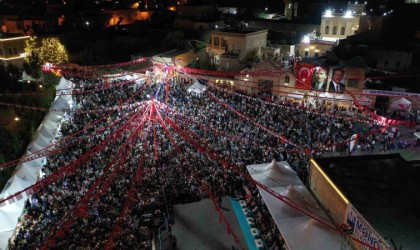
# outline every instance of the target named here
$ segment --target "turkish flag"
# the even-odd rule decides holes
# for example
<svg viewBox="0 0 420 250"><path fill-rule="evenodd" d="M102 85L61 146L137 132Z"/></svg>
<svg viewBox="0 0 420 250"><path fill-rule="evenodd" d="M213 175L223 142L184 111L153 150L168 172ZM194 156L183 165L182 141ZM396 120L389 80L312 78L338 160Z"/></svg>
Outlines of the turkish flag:
<svg viewBox="0 0 420 250"><path fill-rule="evenodd" d="M314 64L305 64L297 63L295 68L296 80L295 88L301 89L305 89L310 90L311 86L312 76Z"/></svg>

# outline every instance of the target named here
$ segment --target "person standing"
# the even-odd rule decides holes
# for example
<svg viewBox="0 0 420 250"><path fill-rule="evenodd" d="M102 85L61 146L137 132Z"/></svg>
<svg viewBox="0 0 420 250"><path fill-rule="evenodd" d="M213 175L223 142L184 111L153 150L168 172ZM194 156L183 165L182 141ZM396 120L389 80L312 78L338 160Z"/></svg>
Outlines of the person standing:
<svg viewBox="0 0 420 250"><path fill-rule="evenodd" d="M335 68L332 73L332 79L329 84L329 92L334 93L344 93L345 91L345 84L343 83L342 82L344 74L344 70L340 68Z"/></svg>

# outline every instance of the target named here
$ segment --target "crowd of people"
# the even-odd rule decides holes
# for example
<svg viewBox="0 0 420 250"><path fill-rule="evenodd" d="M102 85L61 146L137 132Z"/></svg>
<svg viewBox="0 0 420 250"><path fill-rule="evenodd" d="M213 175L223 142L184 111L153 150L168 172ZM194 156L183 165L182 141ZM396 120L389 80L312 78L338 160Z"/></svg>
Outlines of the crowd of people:
<svg viewBox="0 0 420 250"><path fill-rule="evenodd" d="M322 112L322 107L316 111L287 103L276 102L270 103L236 93L209 87L208 92L198 95L188 93L187 89L191 82L185 79L178 80L171 88L168 103L164 104L163 87L153 79L149 79L139 91L131 85L122 85L117 87L96 89L97 84L103 84L103 80L72 77L73 87L95 90L83 95L74 95L73 100L79 111L94 110L96 112L77 112L67 113L60 132L61 138L70 136L68 140L57 140L56 148L62 148L61 152L48 156L43 170L48 176L72 164L76 166L75 172L42 188L31 196L26 205L26 211L20 221L18 230L11 243L10 249L26 249L44 246L54 249L99 249L112 242L114 247L120 249L150 249L160 226L171 216L171 207L176 204L194 202L212 195L244 198L252 211L265 244L270 249L283 249L284 242L254 184L241 176L238 172L209 157L205 152L211 152L233 165L246 174L246 165L273 161L288 161L305 183L307 174L307 163L311 156L333 155L347 152L349 139L355 133L371 135L362 138L369 146L379 141L374 132L380 127L360 113L357 117ZM171 119L207 151L199 150L185 139L174 127L159 122L158 113L162 116L162 120ZM155 96L157 111L150 110L150 96ZM228 110L224 103L244 115L240 117ZM120 107L109 116L109 107Z"/></svg>

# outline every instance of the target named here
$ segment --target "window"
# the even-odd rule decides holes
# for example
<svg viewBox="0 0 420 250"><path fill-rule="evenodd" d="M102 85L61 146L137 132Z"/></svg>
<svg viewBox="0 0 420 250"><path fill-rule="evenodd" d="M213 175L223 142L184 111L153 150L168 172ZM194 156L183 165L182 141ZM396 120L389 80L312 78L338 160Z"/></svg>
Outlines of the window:
<svg viewBox="0 0 420 250"><path fill-rule="evenodd" d="M16 48L14 48L14 54L17 55L18 53Z"/></svg>
<svg viewBox="0 0 420 250"><path fill-rule="evenodd" d="M0 55L3 55L3 51L0 47Z"/></svg>
<svg viewBox="0 0 420 250"><path fill-rule="evenodd" d="M345 27L341 27L341 32L340 33L341 35L345 35Z"/></svg>
<svg viewBox="0 0 420 250"><path fill-rule="evenodd" d="M215 37L213 38L214 46L219 46L220 42L220 41L219 37Z"/></svg>
<svg viewBox="0 0 420 250"><path fill-rule="evenodd" d="M325 29L325 34L329 34L329 26L326 26Z"/></svg>
<svg viewBox="0 0 420 250"><path fill-rule="evenodd" d="M305 57L308 57L309 56L309 52L307 51L305 51Z"/></svg>
<svg viewBox="0 0 420 250"><path fill-rule="evenodd" d="M384 63L384 67L388 67L388 61L385 61Z"/></svg>
<svg viewBox="0 0 420 250"><path fill-rule="evenodd" d="M357 79L348 79L347 86L350 87L358 88L359 86L359 80Z"/></svg>
<svg viewBox="0 0 420 250"><path fill-rule="evenodd" d="M11 48L9 48L9 55L12 55L13 53Z"/></svg>
<svg viewBox="0 0 420 250"><path fill-rule="evenodd" d="M337 35L337 28L335 25L333 28L333 35Z"/></svg>
<svg viewBox="0 0 420 250"><path fill-rule="evenodd" d="M397 62L396 64L396 68L400 68L401 65L400 62Z"/></svg>
<svg viewBox="0 0 420 250"><path fill-rule="evenodd" d="M222 37L222 41L221 45L224 47L226 47L227 43L227 41L223 38Z"/></svg>
<svg viewBox="0 0 420 250"><path fill-rule="evenodd" d="M289 76L285 76L284 83L289 83L290 79Z"/></svg>
<svg viewBox="0 0 420 250"><path fill-rule="evenodd" d="M315 52L314 57L318 57L319 56L319 52Z"/></svg>

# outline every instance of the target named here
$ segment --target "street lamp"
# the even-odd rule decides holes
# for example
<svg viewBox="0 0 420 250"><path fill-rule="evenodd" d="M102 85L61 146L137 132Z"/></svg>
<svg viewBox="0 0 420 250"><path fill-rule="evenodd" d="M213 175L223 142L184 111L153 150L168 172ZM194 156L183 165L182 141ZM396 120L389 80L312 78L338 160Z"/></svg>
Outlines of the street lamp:
<svg viewBox="0 0 420 250"><path fill-rule="evenodd" d="M19 121L21 119L19 117L15 117L14 119L15 121Z"/></svg>

